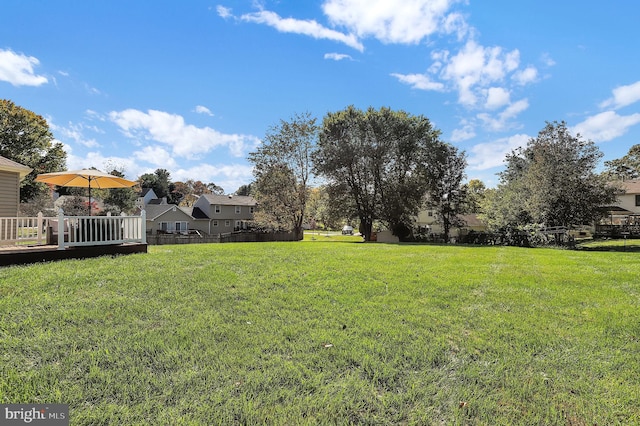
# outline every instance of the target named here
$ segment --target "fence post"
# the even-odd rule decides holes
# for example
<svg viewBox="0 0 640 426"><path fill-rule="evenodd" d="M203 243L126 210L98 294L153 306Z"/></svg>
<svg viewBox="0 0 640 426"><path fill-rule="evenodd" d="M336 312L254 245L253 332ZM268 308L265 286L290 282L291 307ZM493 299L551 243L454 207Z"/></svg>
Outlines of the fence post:
<svg viewBox="0 0 640 426"><path fill-rule="evenodd" d="M146 211L142 209L140 216L141 224L140 228L141 232L141 236L142 244L147 244L146 235Z"/></svg>
<svg viewBox="0 0 640 426"><path fill-rule="evenodd" d="M44 225L43 214L42 212L39 212L37 216L36 223L37 230L36 234L37 238L37 242L38 244L42 244L43 235L42 237L43 229Z"/></svg>
<svg viewBox="0 0 640 426"><path fill-rule="evenodd" d="M65 249L64 244L64 213L62 208L60 208L58 214L58 250L63 250Z"/></svg>

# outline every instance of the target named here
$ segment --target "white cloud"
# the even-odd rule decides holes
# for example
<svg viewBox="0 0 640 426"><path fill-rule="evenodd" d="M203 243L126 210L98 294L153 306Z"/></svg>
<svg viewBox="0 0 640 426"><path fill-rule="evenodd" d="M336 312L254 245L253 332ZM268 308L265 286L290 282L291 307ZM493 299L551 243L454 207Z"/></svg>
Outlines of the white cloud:
<svg viewBox="0 0 640 426"><path fill-rule="evenodd" d="M417 44L430 35L439 32L459 33L466 31L466 24L459 14L448 15L450 8L459 0L326 0L322 7L325 14L334 25L343 26L360 37L373 37L385 43Z"/></svg>
<svg viewBox="0 0 640 426"><path fill-rule="evenodd" d="M525 69L517 71L513 74L512 79L518 84L523 86L537 81L538 77L538 70L534 67L530 66Z"/></svg>
<svg viewBox="0 0 640 426"><path fill-rule="evenodd" d="M353 58L349 55L345 54L333 53L327 53L324 55L324 59L330 59L336 61L344 60L345 59L352 60Z"/></svg>
<svg viewBox="0 0 640 426"><path fill-rule="evenodd" d="M601 109L610 107L617 109L630 105L636 102L640 101L640 81L639 81L630 85L616 87L612 92L614 97L608 99L600 104Z"/></svg>
<svg viewBox="0 0 640 426"><path fill-rule="evenodd" d="M158 167L169 169L177 166L177 163L169 152L163 148L158 146L147 146L140 150L133 153L134 157L141 161L143 161Z"/></svg>
<svg viewBox="0 0 640 426"><path fill-rule="evenodd" d="M463 126L463 127L459 129L455 129L452 133L451 142L460 142L474 138L476 134L474 127L468 124Z"/></svg>
<svg viewBox="0 0 640 426"><path fill-rule="evenodd" d="M550 54L545 52L545 53L542 54L540 58L542 62L545 66L550 67L554 66L557 63L551 58Z"/></svg>
<svg viewBox="0 0 640 426"><path fill-rule="evenodd" d="M403 75L405 74L392 73L391 75L396 78L401 82L410 85L412 88L422 90L445 91L445 86L443 83L432 81L428 75L424 74L411 74Z"/></svg>
<svg viewBox="0 0 640 426"><path fill-rule="evenodd" d="M470 170L484 170L504 165L505 156L518 147L524 147L530 138L527 134L518 134L513 136L496 140L492 142L478 144L471 148L468 162Z"/></svg>
<svg viewBox="0 0 640 426"><path fill-rule="evenodd" d="M52 132L56 137L60 141L69 147L68 141L71 140L77 144L90 148L94 148L99 146L99 143L94 139L85 137L84 130L90 130L96 132L102 131L94 126L85 126L83 123L77 124L70 122L65 126L57 125L51 117L46 117L47 121Z"/></svg>
<svg viewBox="0 0 640 426"><path fill-rule="evenodd" d="M442 78L453 83L459 91L459 102L466 106L476 106L478 98L478 89L503 80L506 74L517 69L519 62L519 50L504 53L501 47L485 47L470 39L456 55L452 56L446 51L438 53L436 57L449 59L441 73Z"/></svg>
<svg viewBox="0 0 640 426"><path fill-rule="evenodd" d="M227 19L233 16L231 12L231 9L220 5L219 4L216 8L218 15L224 19Z"/></svg>
<svg viewBox="0 0 640 426"><path fill-rule="evenodd" d="M486 98L485 107L492 110L500 108L510 103L510 92L504 88L498 87L492 87L486 90Z"/></svg>
<svg viewBox="0 0 640 426"><path fill-rule="evenodd" d="M359 51L363 51L364 47L353 34L345 34L335 30L327 28L323 26L314 20L300 20L292 18L283 18L271 11L262 10L257 12L243 15L239 18L243 21L269 25L282 33L292 33L306 35L318 39L326 39L342 43Z"/></svg>
<svg viewBox="0 0 640 426"><path fill-rule="evenodd" d="M5 81L15 86L39 86L48 82L48 78L34 73L34 67L40 64L37 58L16 53L10 50L6 50L0 49L0 81Z"/></svg>
<svg viewBox="0 0 640 426"><path fill-rule="evenodd" d="M260 143L259 139L251 135L225 134L208 127L197 127L193 125L186 124L182 116L161 111L153 110L146 112L132 109L121 111L114 111L109 114L110 119L119 126L126 136L136 139L153 140L170 146L173 155L188 158L194 158L199 154L206 153L220 147L227 147L232 155L240 157Z"/></svg>
<svg viewBox="0 0 640 426"><path fill-rule="evenodd" d="M529 104L527 99L523 99L511 104L495 117L487 113L481 113L476 116L484 123L484 126L493 131L502 131L509 127L510 120L514 119L516 117L522 112L529 108Z"/></svg>
<svg viewBox="0 0 640 426"><path fill-rule="evenodd" d="M578 124L571 129L572 133L579 134L583 137L598 142L604 142L609 141L625 134L630 127L640 123L640 113L636 113L628 116L621 116L613 111L607 111L596 115L589 117L584 121Z"/></svg>
<svg viewBox="0 0 640 426"><path fill-rule="evenodd" d="M78 156L73 154L73 150L66 146L64 147L67 154L67 170L74 170L93 167L109 173L108 167L113 166L123 169L127 179L135 180L141 175L145 173L151 172L154 170L141 168L139 163L134 158L130 157L125 158L113 156L104 156L101 152L97 151L87 153L84 157Z"/></svg>
<svg viewBox="0 0 640 426"><path fill-rule="evenodd" d="M195 107L194 111L199 114L202 114L207 115L213 117L214 115L210 110L210 109L204 106L200 105L199 105Z"/></svg>

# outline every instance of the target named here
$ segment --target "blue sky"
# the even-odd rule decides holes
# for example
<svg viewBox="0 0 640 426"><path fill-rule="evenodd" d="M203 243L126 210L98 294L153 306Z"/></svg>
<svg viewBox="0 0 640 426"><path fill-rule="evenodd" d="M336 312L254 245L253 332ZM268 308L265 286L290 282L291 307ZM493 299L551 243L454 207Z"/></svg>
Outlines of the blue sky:
<svg viewBox="0 0 640 426"><path fill-rule="evenodd" d="M0 96L46 117L57 140L63 143L68 153L68 169L95 167L105 170L114 165L123 169L130 179L162 167L170 171L173 181L191 179L217 183L229 193L252 180L251 167L245 156L257 146L269 127L297 113L309 112L321 120L326 113L353 105L362 109L385 106L428 117L442 133L442 138L468 153L468 178L478 178L493 187L506 152L522 145L544 127L546 121L565 120L573 131L597 143L607 159L619 158L640 140L640 24L640 3L634 0L603 1L493 0L395 0L163 1L4 0L0 6Z"/></svg>

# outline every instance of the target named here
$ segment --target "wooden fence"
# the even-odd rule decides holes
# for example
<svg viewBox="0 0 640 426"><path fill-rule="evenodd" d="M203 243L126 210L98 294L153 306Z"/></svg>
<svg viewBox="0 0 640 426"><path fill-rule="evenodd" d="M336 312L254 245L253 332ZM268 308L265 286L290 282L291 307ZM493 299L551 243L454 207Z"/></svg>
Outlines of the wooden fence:
<svg viewBox="0 0 640 426"><path fill-rule="evenodd" d="M148 245L184 244L218 243L239 242L259 242L282 241L298 241L294 232L286 233L282 232L276 233L263 233L241 232L231 233L204 235L193 234L183 235L178 233L172 234L148 234L146 240Z"/></svg>

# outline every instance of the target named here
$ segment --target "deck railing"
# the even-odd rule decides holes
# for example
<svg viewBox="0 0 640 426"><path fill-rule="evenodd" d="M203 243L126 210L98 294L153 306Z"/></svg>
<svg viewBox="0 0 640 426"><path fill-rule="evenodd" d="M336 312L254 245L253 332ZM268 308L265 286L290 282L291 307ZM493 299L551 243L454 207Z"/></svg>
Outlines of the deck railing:
<svg viewBox="0 0 640 426"><path fill-rule="evenodd" d="M0 245L37 245L46 243L46 230L48 226L48 222L50 218L45 217L40 213L35 217L0 217Z"/></svg>
<svg viewBox="0 0 640 426"><path fill-rule="evenodd" d="M140 216L127 216L123 214L119 216L65 216L61 208L57 220L57 237L58 249L63 251L66 247L83 246L110 245L128 243L139 243L146 244L146 215L144 210Z"/></svg>
<svg viewBox="0 0 640 426"><path fill-rule="evenodd" d="M106 245L111 245L127 243L139 243L146 244L146 216L144 211L138 216L128 216L124 215L116 216L65 216L61 209L57 217L45 217L41 214L35 217L0 218L0 245L36 245L51 244L58 245L58 250L63 250L68 247Z"/></svg>

